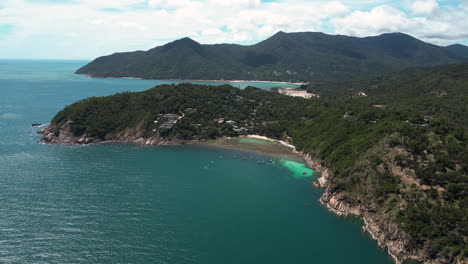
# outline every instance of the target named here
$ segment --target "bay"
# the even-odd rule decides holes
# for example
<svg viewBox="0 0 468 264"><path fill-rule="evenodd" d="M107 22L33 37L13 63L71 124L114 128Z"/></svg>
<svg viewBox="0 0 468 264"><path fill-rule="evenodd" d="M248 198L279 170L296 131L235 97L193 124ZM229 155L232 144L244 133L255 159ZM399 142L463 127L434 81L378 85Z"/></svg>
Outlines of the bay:
<svg viewBox="0 0 468 264"><path fill-rule="evenodd" d="M72 73L86 61L11 61L1 60L0 65L0 263L259 263L392 263L391 259L361 229L362 222L354 219L345 219L335 216L317 202L323 190L311 186L316 176L312 171L302 175L303 166L296 160L284 160L264 154L203 146L159 146L142 148L132 144L108 144L84 146L37 145L38 137L32 123L46 123L66 105L90 96L100 96L126 91L143 91L157 84L178 82L174 81L119 79L94 79ZM257 83L236 83L235 86L259 85L265 88L277 84ZM276 162L257 163L270 158ZM202 82L215 85L220 83Z"/></svg>

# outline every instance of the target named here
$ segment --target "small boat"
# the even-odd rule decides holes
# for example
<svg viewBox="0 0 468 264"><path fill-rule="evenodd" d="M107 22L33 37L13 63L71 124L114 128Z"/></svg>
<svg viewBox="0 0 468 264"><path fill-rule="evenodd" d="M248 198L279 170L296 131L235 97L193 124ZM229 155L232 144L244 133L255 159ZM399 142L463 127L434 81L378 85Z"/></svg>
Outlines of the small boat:
<svg viewBox="0 0 468 264"><path fill-rule="evenodd" d="M302 174L306 174L308 173L304 171L303 173L302 171Z"/></svg>

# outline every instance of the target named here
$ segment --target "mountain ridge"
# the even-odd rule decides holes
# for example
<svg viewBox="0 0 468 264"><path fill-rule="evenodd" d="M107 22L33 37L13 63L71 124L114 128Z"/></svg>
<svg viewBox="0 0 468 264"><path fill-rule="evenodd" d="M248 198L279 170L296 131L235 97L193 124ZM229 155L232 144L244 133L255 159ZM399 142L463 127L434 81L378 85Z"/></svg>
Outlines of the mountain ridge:
<svg viewBox="0 0 468 264"><path fill-rule="evenodd" d="M296 81L324 81L349 78L353 76L365 76L398 71L410 66L430 66L468 61L467 57L461 55L451 48L442 47L425 42L403 33L389 33L368 37L353 37L341 35L331 35L319 32L304 32L286 33L281 31L268 38L253 45L246 46L234 44L202 44L187 37L144 51L116 53L98 58L81 68L76 73L89 75L95 77L135 77L147 79L190 79Z"/></svg>
<svg viewBox="0 0 468 264"><path fill-rule="evenodd" d="M454 44L452 45L446 46L447 49L456 54L461 56L468 57L468 46L467 46L460 44Z"/></svg>

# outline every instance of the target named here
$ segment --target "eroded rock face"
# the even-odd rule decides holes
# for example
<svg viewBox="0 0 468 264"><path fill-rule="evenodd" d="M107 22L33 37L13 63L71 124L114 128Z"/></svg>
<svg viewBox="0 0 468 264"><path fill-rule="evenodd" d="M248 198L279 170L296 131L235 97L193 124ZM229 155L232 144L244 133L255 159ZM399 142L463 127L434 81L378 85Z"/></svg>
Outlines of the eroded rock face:
<svg viewBox="0 0 468 264"><path fill-rule="evenodd" d="M320 199L320 202L327 207L336 214L340 216L353 216L357 217L362 216L361 207L359 204L353 205L347 200L346 196L340 193L334 194L330 192L325 192Z"/></svg>
<svg viewBox="0 0 468 264"><path fill-rule="evenodd" d="M384 212L376 205L370 204L361 199L342 192L334 191L332 177L330 170L325 167L321 161L313 159L308 155L304 155L304 159L308 166L321 173L320 177L313 184L326 190L321 197L320 202L331 211L339 216L348 217L358 217L364 221L363 231L368 232L374 240L376 240L379 246L383 248L387 248L388 252L396 263L401 263L406 260L416 260L426 264L457 264L468 263L467 261L460 258L455 260L440 257L435 259L429 258L430 254L426 248L422 248L413 242L410 236L401 230L391 218L385 216Z"/></svg>
<svg viewBox="0 0 468 264"><path fill-rule="evenodd" d="M57 129L55 126L49 125L36 133L43 137L37 142L41 143L45 143L50 144L50 143L63 144L84 144L95 143L101 141L97 138L93 137L88 137L87 135L83 135L79 137L74 136L71 129L71 125L74 121L68 121L58 128L58 132L56 133Z"/></svg>
<svg viewBox="0 0 468 264"><path fill-rule="evenodd" d="M58 128L52 125L45 127L36 133L43 137L37 142L47 144L75 144L79 145L86 144L112 142L136 142L146 146L162 144L182 144L186 142L182 140L164 140L157 135L149 138L144 138L144 132L140 125L134 129L129 128L117 133L109 133L102 139L84 134L80 136L76 136L73 134L71 126L74 121L68 121Z"/></svg>
<svg viewBox="0 0 468 264"><path fill-rule="evenodd" d="M396 263L401 263L407 259L417 259L422 260L422 255L416 251L418 250L411 246L411 241L410 237L400 230L395 223L386 217L377 209L371 205L367 205L358 199L349 196L343 193L337 192L333 192L329 184L319 201L331 211L340 216L348 217L349 216L361 218L364 223L363 230L369 233L373 239L377 241L378 245L383 248L387 248L388 252L392 257Z"/></svg>

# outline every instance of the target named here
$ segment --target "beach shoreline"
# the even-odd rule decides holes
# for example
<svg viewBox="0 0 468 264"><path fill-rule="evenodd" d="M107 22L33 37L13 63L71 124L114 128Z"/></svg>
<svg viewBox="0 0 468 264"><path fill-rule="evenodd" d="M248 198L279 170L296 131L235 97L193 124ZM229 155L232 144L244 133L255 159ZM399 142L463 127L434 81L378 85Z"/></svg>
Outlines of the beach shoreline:
<svg viewBox="0 0 468 264"><path fill-rule="evenodd" d="M304 163L306 167L312 169L317 176L314 180L313 185L318 188L325 190L318 201L328 210L338 216L343 217L353 217L363 220L362 231L368 233L372 239L377 241L378 246L387 250L395 263L399 264L408 259L424 259L425 254L423 250L411 249L408 248L410 241L407 236L388 219L381 219L381 215L379 215L373 205L369 205L358 197L351 196L345 192L337 191L334 187L333 174L323 161L306 152L297 150L295 146L285 141L271 138L259 135L249 135L234 137L224 137L213 140L165 140L161 138L122 138L110 140L95 140L84 137L80 138L70 137L57 138L46 131L53 131L49 125L37 133L44 137L38 142L46 144L85 145L94 144L117 143L137 143L143 147L147 146L168 145L196 145L227 148L249 152L255 152L272 156L272 152L265 152L258 148L253 149L243 148L233 148L228 144L222 144L222 140L233 140L243 138L247 138L259 140L263 140L277 143L290 153L290 157L296 157Z"/></svg>
<svg viewBox="0 0 468 264"><path fill-rule="evenodd" d="M86 76L90 78L98 78L121 79L125 79L146 80L157 80L164 81L185 82L205 82L226 83L241 83L248 82L263 83L284 84L291 84L299 86L302 85L306 85L309 83L307 82L294 82L276 81L254 80L214 80L192 79L152 79L137 77L126 76L122 77L109 77L95 76L88 74L76 74Z"/></svg>
<svg viewBox="0 0 468 264"><path fill-rule="evenodd" d="M271 138L256 134L241 135L234 137L222 137L210 140L200 139L193 140L179 139L167 139L160 137L145 138L140 136L131 135L122 137L107 137L104 140L84 135L80 137L75 137L69 130L69 125L65 124L66 129L62 129L59 136L56 135L53 126L48 125L36 132L42 137L37 143L46 144L81 145L101 144L124 143L133 143L138 144L143 147L147 146L168 145L202 145L216 147L221 147L225 148L258 153L280 157L286 157L297 160L301 160L308 167L317 172L325 171L318 163L313 161L309 154L297 150L295 146L290 143L283 140ZM266 145L254 143L240 143L235 141L242 138L267 141L276 143L276 146Z"/></svg>
<svg viewBox="0 0 468 264"><path fill-rule="evenodd" d="M295 149L295 147L283 141L265 137L257 135L242 135L244 136L232 137L224 137L212 140L205 141L198 143L201 145L212 147L251 152L279 158L284 159L295 161L299 161L304 162L303 159ZM265 144L253 142L242 142L241 139L251 139L269 142L273 144Z"/></svg>

